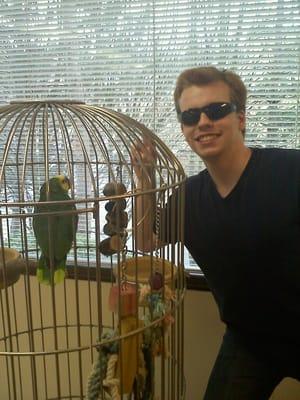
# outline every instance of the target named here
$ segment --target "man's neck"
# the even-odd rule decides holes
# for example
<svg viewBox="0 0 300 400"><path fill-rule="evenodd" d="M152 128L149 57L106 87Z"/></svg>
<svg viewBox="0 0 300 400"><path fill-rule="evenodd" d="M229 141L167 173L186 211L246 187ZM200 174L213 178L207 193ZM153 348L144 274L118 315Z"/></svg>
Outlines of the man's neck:
<svg viewBox="0 0 300 400"><path fill-rule="evenodd" d="M205 160L205 164L208 171L211 177L214 182L219 193L222 197L226 197L233 189L237 183L243 172L250 158L251 154L251 150L243 144L238 152L236 149L230 154L226 153L226 157L219 157L218 159L210 160Z"/></svg>

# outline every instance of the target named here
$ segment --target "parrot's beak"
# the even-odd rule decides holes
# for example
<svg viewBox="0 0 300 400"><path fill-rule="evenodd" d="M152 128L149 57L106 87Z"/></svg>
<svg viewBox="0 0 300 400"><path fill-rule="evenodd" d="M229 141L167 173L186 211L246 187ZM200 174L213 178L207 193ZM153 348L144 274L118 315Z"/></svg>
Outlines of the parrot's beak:
<svg viewBox="0 0 300 400"><path fill-rule="evenodd" d="M65 177L65 183L66 181L65 185L67 186L67 190L70 190L71 188L71 183L68 177Z"/></svg>
<svg viewBox="0 0 300 400"><path fill-rule="evenodd" d="M65 177L65 179L69 187L70 190L71 187L71 183L68 177Z"/></svg>
<svg viewBox="0 0 300 400"><path fill-rule="evenodd" d="M68 177L64 176L63 177L61 181L62 188L66 191L69 191L71 188L71 183Z"/></svg>

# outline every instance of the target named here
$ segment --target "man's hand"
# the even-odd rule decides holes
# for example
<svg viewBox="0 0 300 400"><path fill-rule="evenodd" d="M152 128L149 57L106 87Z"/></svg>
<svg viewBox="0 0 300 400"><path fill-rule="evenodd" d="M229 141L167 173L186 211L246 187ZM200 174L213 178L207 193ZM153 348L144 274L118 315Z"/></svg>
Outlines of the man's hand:
<svg viewBox="0 0 300 400"><path fill-rule="evenodd" d="M143 136L143 143L136 143L131 149L131 156L133 168L137 178L140 184L146 184L147 188L151 182L157 158L156 148L154 144L150 138Z"/></svg>

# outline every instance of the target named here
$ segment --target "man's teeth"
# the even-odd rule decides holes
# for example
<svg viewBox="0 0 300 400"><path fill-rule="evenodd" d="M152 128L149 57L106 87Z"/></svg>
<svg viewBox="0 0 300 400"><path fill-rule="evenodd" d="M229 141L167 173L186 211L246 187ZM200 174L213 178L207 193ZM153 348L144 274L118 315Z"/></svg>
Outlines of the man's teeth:
<svg viewBox="0 0 300 400"><path fill-rule="evenodd" d="M196 140L202 142L211 140L216 138L219 135L213 134L208 134L210 135L206 135L198 137Z"/></svg>

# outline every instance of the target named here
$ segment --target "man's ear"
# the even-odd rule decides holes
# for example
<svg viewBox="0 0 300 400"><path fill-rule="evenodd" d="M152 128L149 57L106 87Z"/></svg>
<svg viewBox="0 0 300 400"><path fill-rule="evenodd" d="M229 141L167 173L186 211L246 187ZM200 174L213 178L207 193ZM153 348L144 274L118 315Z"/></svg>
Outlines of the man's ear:
<svg viewBox="0 0 300 400"><path fill-rule="evenodd" d="M239 113L238 111L239 127L242 132L246 131L245 130L246 126L246 116L244 111L240 111Z"/></svg>

